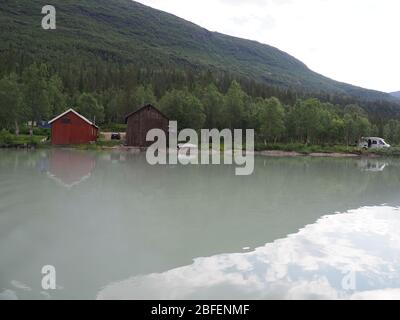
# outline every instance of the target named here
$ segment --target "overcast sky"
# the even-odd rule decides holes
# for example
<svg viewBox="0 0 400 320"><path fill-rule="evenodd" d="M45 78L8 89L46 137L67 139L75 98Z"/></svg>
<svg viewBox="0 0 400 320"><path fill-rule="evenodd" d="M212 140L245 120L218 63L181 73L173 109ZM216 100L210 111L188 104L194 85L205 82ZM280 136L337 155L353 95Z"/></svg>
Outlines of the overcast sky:
<svg viewBox="0 0 400 320"><path fill-rule="evenodd" d="M169 12L200 25L210 30L258 41L274 46L296 57L308 65L312 70L334 79L367 88L389 92L400 90L400 42L398 34L400 30L400 1L396 0L138 0L144 4Z"/></svg>

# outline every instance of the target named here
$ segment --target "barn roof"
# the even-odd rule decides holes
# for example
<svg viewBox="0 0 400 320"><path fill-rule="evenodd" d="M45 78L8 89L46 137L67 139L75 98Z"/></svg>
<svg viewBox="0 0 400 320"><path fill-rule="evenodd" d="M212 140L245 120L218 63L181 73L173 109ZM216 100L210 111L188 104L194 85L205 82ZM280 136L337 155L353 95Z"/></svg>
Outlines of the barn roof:
<svg viewBox="0 0 400 320"><path fill-rule="evenodd" d="M90 125L91 125L99 129L99 127L89 120L71 108L70 109L61 114L48 122L48 124L51 124L57 120L61 118L67 114L71 112L78 116L79 117Z"/></svg>
<svg viewBox="0 0 400 320"><path fill-rule="evenodd" d="M164 118L169 119L168 117L155 107L151 104L147 104L135 111L130 113L129 114L125 116L125 123L127 123L128 119L129 118L134 115L142 111L146 108L150 107L156 111L164 117Z"/></svg>

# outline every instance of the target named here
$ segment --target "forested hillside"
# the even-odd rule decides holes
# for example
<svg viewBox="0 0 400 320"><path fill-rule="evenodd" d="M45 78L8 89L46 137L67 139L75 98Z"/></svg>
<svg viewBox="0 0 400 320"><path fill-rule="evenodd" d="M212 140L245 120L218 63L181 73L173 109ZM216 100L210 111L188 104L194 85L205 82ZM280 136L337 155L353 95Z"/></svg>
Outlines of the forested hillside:
<svg viewBox="0 0 400 320"><path fill-rule="evenodd" d="M95 117L99 123L121 123L126 114L149 102L155 103L184 125L195 127L254 127L261 132L265 115L255 107L278 101L278 115L282 114L285 128L272 135L272 140L286 139L297 140L324 140L315 133L304 133L300 127L289 134L289 114L301 108L307 98L319 98L317 109L330 114L330 124L334 123L341 131L339 141L349 140L364 132L365 122L361 121L351 135L345 133L345 114L356 115L369 121L368 130L383 133L388 119L400 116L400 101L388 94L368 90L337 82L322 76L308 69L304 64L288 54L267 45L212 32L179 18L129 0L54 0L50 2L57 8L57 30L45 30L41 28L42 8L49 1L35 0L1 0L0 6L0 125L5 128L13 128L26 121L48 119L69 107L74 107L91 119ZM340 123L335 122L336 115L341 119ZM357 126L348 119L348 125ZM356 108L355 104L361 106L364 110ZM311 120L307 124L314 126Z"/></svg>
<svg viewBox="0 0 400 320"><path fill-rule="evenodd" d="M0 3L1 19L1 51L2 73L8 73L14 70L19 71L32 62L48 62L65 80L65 85L69 90L80 89L101 90L118 84L114 62L124 70L123 79L139 67L158 74L151 76L162 78L162 73L174 73L178 70L185 73L195 73L211 71L217 74L221 73L278 87L321 96L363 100L368 101L382 100L393 101L388 94L363 89L330 80L311 71L301 62L279 50L264 44L211 32L187 21L129 0L55 0L51 2L57 8L57 31L45 31L40 28L42 6L49 2L41 0L4 0ZM131 69L125 66L132 64Z"/></svg>

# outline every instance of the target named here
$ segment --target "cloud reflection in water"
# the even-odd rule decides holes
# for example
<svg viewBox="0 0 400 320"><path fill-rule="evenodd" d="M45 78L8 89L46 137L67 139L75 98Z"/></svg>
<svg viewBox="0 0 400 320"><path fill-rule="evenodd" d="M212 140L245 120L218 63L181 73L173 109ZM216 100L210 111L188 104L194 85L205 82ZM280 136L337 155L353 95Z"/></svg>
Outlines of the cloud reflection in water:
<svg viewBox="0 0 400 320"><path fill-rule="evenodd" d="M108 285L98 293L97 299L283 299L385 299L389 298L400 299L400 209L386 206L366 207L340 214L325 216L312 225L308 225L297 233L259 248L250 253L225 254L196 259L192 265L181 267L162 273L134 277L130 279ZM346 290L343 286L343 278L350 274L354 274L355 290Z"/></svg>

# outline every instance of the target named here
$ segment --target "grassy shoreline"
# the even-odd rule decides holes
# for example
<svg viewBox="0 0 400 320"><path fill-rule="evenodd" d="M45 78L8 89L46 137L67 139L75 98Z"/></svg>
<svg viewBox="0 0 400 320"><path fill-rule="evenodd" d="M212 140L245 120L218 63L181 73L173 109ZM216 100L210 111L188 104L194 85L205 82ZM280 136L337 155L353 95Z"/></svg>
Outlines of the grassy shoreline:
<svg viewBox="0 0 400 320"><path fill-rule="evenodd" d="M330 155L339 155L372 156L393 156L400 157L400 147L393 147L389 149L375 149L365 150L355 146L335 145L328 146L326 145L316 145L294 144L274 144L272 145L267 145L262 148L256 146L255 150L259 152L272 151L277 151L286 152L297 153L301 155L324 155L322 154Z"/></svg>
<svg viewBox="0 0 400 320"><path fill-rule="evenodd" d="M42 141L47 138L46 137L46 136L37 135L29 136L31 135L22 134L17 136L15 135L1 135L0 133L0 148L35 148L40 146L44 146L47 144Z"/></svg>
<svg viewBox="0 0 400 320"><path fill-rule="evenodd" d="M284 156L304 155L327 156L331 155L332 156L377 156L400 157L400 147L394 147L387 149L364 150L354 146L336 145L309 145L303 144L290 143L286 144L257 144L255 147L255 154L259 155ZM5 136L0 136L0 148L54 148L47 142L42 141L47 137L40 135L35 135L31 136L24 134L18 136L10 134ZM68 146L59 146L61 147L82 150L95 150L126 149L121 141L108 141L100 139L96 143Z"/></svg>

